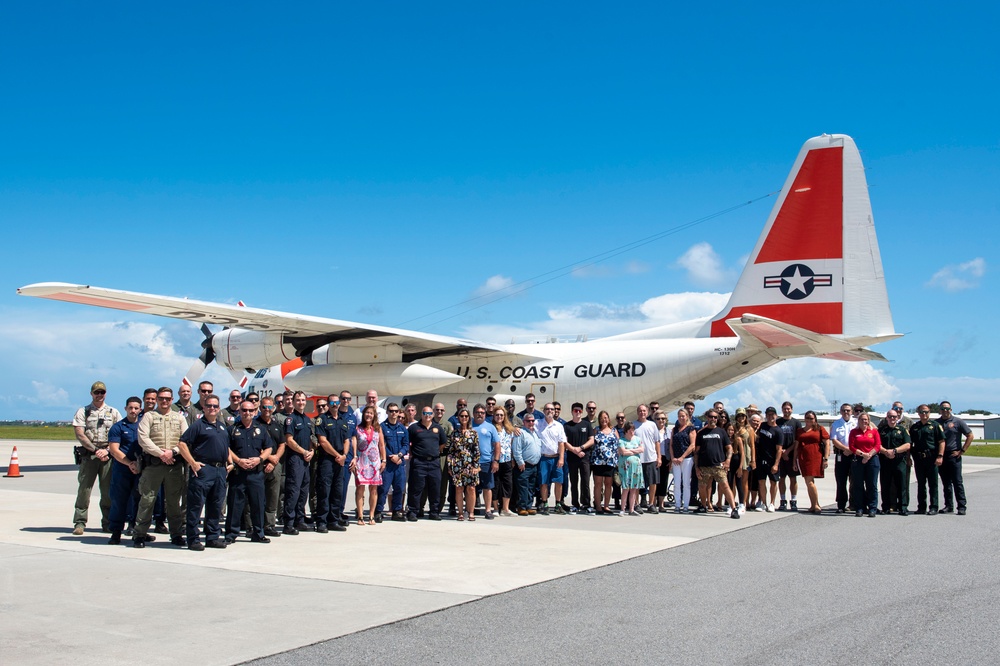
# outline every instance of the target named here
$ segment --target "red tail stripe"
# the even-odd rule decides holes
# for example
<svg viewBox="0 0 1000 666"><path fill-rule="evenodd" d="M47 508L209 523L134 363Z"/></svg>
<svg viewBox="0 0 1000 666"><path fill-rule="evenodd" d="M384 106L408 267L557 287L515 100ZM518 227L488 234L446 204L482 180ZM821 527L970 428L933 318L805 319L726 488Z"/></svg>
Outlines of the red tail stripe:
<svg viewBox="0 0 1000 666"><path fill-rule="evenodd" d="M842 228L843 206L843 147L812 149L806 156L760 251L754 263L762 263L843 257L843 235Z"/></svg>
<svg viewBox="0 0 1000 666"><path fill-rule="evenodd" d="M711 327L711 337L734 337L734 333L724 320L739 317L747 313L769 318L822 334L842 334L843 304L839 302L833 303L809 303L741 306L733 308L725 315L713 321Z"/></svg>

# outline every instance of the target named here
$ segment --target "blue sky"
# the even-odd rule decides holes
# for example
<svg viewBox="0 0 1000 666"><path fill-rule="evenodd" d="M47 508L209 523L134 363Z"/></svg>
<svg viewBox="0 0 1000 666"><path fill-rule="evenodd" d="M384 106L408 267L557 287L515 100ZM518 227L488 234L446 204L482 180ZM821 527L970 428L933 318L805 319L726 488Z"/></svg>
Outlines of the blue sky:
<svg viewBox="0 0 1000 666"><path fill-rule="evenodd" d="M882 404L901 396L908 406L949 397L958 408L1000 409L1000 370L990 337L998 325L995 294L1000 169L995 76L1000 64L994 33L1000 11L990 6L925 8L911 3L720 3L705 9L656 3L571 3L453 3L303 4L290 9L264 3L147 5L58 3L0 9L0 123L0 217L7 235L0 272L0 350L6 371L0 386L0 418L69 418L95 378L108 382L115 405L147 385L176 384L199 350L200 332L188 324L15 296L16 287L38 281L64 281L250 305L506 342L516 334L600 335L713 312L728 293L771 208L767 199L474 311L462 306L429 318L427 313L715 213L780 188L803 141L826 131L853 135L865 161L896 329L907 337L878 347L892 364L786 363L719 393L728 402L794 400L797 409L824 408L833 398Z"/></svg>

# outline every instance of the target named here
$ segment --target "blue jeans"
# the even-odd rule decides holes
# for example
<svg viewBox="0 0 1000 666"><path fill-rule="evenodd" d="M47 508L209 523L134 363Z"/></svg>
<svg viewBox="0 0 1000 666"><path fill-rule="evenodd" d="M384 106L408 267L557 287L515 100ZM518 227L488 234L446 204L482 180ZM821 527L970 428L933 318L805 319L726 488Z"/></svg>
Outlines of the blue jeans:
<svg viewBox="0 0 1000 666"><path fill-rule="evenodd" d="M880 470L880 463L877 455L873 457L866 463L861 463L861 455L855 455L852 464L851 472L853 496L852 500L856 511L874 512L877 508L878 496L878 490L877 486Z"/></svg>
<svg viewBox="0 0 1000 666"><path fill-rule="evenodd" d="M519 508L527 510L532 508L534 498L538 484L538 465L533 465L525 463L524 470L519 472L517 479L517 484L520 500Z"/></svg>

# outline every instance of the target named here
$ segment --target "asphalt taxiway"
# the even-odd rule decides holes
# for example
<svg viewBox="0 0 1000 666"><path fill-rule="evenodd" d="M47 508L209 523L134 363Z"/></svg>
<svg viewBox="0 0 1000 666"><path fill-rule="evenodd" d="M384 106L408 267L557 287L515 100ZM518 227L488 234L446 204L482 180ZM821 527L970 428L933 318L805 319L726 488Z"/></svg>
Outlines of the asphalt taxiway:
<svg viewBox="0 0 1000 666"><path fill-rule="evenodd" d="M327 663L334 657L365 664L384 661L459 663L494 654L513 664L529 661L580 662L620 658L615 635L634 630L640 637L632 661L652 661L656 655L696 659L707 644L734 656L772 663L792 657L830 663L852 655L893 662L911 631L876 632L886 622L942 624L932 647L913 657L937 656L947 661L964 630L940 618L938 599L957 609L976 602L979 614L1000 588L996 557L999 460L967 458L964 468L971 502L969 516L852 518L784 513L748 513L738 521L723 515L649 515L633 518L586 516L513 517L462 523L452 520L353 526L345 533L287 535L264 545L242 540L222 551L191 552L159 541L142 550L110 545L99 529L97 492L92 497L91 526L82 538L71 536L76 477L69 442L5 442L1 448L17 443L24 478L0 480L0 658L5 663L48 663L65 657L82 664L131 660L160 664L194 658L205 664L231 664L264 657L267 663ZM833 502L833 480L820 481L822 503Z"/></svg>

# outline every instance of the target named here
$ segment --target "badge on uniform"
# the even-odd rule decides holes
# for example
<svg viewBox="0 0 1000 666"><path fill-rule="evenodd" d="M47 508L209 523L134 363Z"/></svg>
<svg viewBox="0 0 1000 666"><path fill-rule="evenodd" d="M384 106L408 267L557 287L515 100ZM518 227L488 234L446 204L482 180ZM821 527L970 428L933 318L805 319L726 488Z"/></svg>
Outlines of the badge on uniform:
<svg viewBox="0 0 1000 666"><path fill-rule="evenodd" d="M240 437L241 432L237 427L233 432L233 435L238 437L239 435Z"/></svg>
<svg viewBox="0 0 1000 666"><path fill-rule="evenodd" d="M432 428L432 433L437 434L439 432L437 427L433 427L435 428Z"/></svg>
<svg viewBox="0 0 1000 666"><path fill-rule="evenodd" d="M260 431L261 432L259 428L255 428L254 430L254 434L255 436L260 435Z"/></svg>

